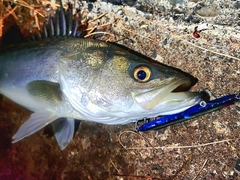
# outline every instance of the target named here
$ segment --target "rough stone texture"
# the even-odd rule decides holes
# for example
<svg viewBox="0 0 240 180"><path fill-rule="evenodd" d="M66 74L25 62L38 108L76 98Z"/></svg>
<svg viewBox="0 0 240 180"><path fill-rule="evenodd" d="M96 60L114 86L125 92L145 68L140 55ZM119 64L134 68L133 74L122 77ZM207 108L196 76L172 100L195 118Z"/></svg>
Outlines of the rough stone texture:
<svg viewBox="0 0 240 180"><path fill-rule="evenodd" d="M11 144L11 137L29 116L32 113L1 96L0 97L0 179L65 179L141 179L154 179L240 179L239 169L234 169L237 161L240 157L239 127L240 123L240 107L239 103L219 111L199 117L190 121L175 125L156 131L151 131L144 133L129 132L134 129L134 124L122 126L107 126L94 123L83 122L70 145L64 151L60 150L52 134L50 126L15 144ZM91 6L84 1L80 2L83 20L92 19L107 11L105 16L89 23L89 27L111 22L109 26L97 27L97 31L107 32L114 35L97 36L104 40L116 41L144 54L151 56L164 63L181 69L195 76L200 81L191 89L198 92L202 87L211 91L213 95L217 97L231 93L240 93L240 17L238 9L239 1L224 0L206 1L170 1L162 0L142 1L138 0L131 7L119 5L114 5L104 2L90 2ZM196 26L201 26L196 30L201 30L203 22L209 25L202 29L208 29L199 33L200 38L196 38L192 35ZM197 15L197 11L203 8L208 9L207 13L201 12L201 16ZM211 12L211 8L216 8Z"/></svg>

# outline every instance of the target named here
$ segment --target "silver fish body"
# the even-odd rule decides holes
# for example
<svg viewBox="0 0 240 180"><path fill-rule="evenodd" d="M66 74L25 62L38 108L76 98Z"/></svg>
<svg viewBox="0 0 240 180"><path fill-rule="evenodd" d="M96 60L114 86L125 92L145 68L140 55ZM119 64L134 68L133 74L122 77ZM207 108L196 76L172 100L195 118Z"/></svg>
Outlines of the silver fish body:
<svg viewBox="0 0 240 180"><path fill-rule="evenodd" d="M50 123L52 123L56 138L61 148L64 149L73 137L74 125L74 119L92 121L107 124L124 124L148 117L152 117L180 112L198 103L201 99L201 94L197 92L179 92L190 85L190 79L180 72L174 69L130 52L124 48L111 44L99 41L74 38L53 38L38 42L28 43L17 48L0 52L0 93L19 104L34 112L29 119L25 122L14 136L14 143L32 134ZM177 89L178 92L172 92Z"/></svg>

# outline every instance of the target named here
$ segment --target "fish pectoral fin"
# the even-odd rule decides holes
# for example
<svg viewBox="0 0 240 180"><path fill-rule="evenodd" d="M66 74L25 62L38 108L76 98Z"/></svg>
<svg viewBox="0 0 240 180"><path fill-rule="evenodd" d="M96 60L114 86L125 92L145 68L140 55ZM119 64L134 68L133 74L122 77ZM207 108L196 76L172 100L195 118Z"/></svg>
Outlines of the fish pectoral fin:
<svg viewBox="0 0 240 180"><path fill-rule="evenodd" d="M54 133L57 141L62 151L68 145L73 138L75 129L74 127L75 121L74 119L60 118L55 121L51 123L53 128Z"/></svg>
<svg viewBox="0 0 240 180"><path fill-rule="evenodd" d="M51 123L58 118L58 117L51 112L47 111L39 111L41 112L36 112L32 114L31 115L29 119L21 126L17 132L12 138L13 139L12 143L18 142L24 138L29 136L41 129L50 123Z"/></svg>
<svg viewBox="0 0 240 180"><path fill-rule="evenodd" d="M29 94L34 98L39 101L44 103L48 103L50 105L58 105L62 100L62 92L59 83L52 82L50 81L41 80L37 80L35 81L31 81L31 82L27 84L26 88Z"/></svg>

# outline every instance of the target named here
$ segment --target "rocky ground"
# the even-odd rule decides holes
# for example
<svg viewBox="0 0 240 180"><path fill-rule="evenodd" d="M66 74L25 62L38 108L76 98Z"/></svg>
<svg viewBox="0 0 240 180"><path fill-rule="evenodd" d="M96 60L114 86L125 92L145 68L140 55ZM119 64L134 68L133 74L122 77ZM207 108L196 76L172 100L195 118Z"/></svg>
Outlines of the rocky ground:
<svg viewBox="0 0 240 180"><path fill-rule="evenodd" d="M50 126L15 144L11 144L11 137L29 116L31 112L17 105L4 97L0 95L0 179L65 179L155 179L240 179L240 142L239 138L240 112L240 107L239 103L219 111L199 117L190 121L175 125L156 131L151 131L144 133L134 133L134 124L122 126L107 126L95 123L83 122L69 146L64 151L60 150L53 136ZM88 27L87 36L118 43L140 52L168 65L179 68L195 76L199 81L191 90L197 91L204 87L217 97L232 93L240 93L240 0L207 0L203 1L193 0L136 0L94 1L87 1L75 2L75 6L79 7L83 25L88 20ZM5 21L5 27L15 19L14 15L10 15L12 19ZM23 32L25 24L17 21ZM36 20L33 12L32 18L36 29ZM19 19L18 14L19 10L15 9L16 15Z"/></svg>

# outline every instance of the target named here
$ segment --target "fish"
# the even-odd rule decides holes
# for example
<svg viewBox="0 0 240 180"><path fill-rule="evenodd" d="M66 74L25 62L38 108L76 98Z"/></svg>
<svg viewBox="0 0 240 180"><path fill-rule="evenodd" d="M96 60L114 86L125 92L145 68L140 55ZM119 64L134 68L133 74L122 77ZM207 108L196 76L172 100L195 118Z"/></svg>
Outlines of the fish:
<svg viewBox="0 0 240 180"><path fill-rule="evenodd" d="M146 118L173 114L181 112L197 104L202 100L204 96L202 92L192 92L188 91L193 84L194 78L190 75L180 70L160 63L146 56L140 54L123 46L92 39L86 39L74 37L77 31L72 31L75 27L66 28L66 18L62 6L57 15L61 21L55 25L58 32L64 32L62 37L51 28L50 33L53 37L31 42L25 43L0 50L0 93L16 103L28 109L33 112L29 118L19 129L13 137L13 143L17 142L29 136L43 128L47 125L51 124L58 144L61 150L65 149L73 138L75 129L74 122L77 120L81 120L94 122L111 125L119 125L134 122Z"/></svg>

